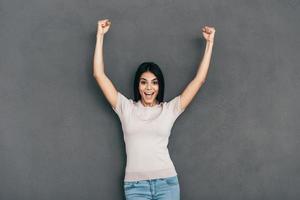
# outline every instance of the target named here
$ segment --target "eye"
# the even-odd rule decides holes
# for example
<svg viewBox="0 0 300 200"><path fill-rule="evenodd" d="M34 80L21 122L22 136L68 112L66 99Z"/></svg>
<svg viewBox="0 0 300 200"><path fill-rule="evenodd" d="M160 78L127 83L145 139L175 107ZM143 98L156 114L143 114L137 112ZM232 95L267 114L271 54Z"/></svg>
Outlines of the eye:
<svg viewBox="0 0 300 200"><path fill-rule="evenodd" d="M155 85L159 83L156 81L154 81L153 84L155 84Z"/></svg>
<svg viewBox="0 0 300 200"><path fill-rule="evenodd" d="M144 84L145 84L145 81L142 81L139 83Z"/></svg>

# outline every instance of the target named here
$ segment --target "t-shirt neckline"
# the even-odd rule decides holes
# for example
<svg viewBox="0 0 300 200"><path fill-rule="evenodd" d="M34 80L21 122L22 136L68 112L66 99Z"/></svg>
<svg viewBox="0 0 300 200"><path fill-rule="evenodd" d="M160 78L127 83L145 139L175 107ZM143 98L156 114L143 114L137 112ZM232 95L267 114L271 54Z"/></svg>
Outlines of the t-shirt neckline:
<svg viewBox="0 0 300 200"><path fill-rule="evenodd" d="M155 108L157 108L161 106L162 102L153 106L144 106L141 102L141 100L137 100L139 101L137 102L139 107L146 109Z"/></svg>

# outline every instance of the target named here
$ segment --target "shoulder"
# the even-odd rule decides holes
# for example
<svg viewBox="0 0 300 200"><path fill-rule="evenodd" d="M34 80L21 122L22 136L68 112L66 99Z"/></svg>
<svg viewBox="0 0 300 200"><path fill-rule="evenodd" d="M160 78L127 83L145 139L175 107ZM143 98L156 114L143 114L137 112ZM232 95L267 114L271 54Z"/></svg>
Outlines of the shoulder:
<svg viewBox="0 0 300 200"><path fill-rule="evenodd" d="M126 113L130 112L134 105L135 105L135 101L134 101L126 96L120 92L118 90L117 97L117 101L115 109L113 106L112 109L119 115L117 116L121 117L125 116Z"/></svg>
<svg viewBox="0 0 300 200"><path fill-rule="evenodd" d="M173 97L172 99L163 103L163 105L168 112L176 118L183 112L184 112L185 109L182 109L181 106L181 100L180 95Z"/></svg>

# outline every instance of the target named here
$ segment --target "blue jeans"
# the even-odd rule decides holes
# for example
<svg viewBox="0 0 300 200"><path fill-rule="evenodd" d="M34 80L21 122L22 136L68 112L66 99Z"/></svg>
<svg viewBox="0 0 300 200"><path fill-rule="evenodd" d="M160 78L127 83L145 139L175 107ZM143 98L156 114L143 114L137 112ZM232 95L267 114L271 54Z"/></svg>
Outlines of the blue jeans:
<svg viewBox="0 0 300 200"><path fill-rule="evenodd" d="M124 181L124 189L126 200L180 200L180 189L177 174L176 176L164 178L153 179L149 180L131 181Z"/></svg>

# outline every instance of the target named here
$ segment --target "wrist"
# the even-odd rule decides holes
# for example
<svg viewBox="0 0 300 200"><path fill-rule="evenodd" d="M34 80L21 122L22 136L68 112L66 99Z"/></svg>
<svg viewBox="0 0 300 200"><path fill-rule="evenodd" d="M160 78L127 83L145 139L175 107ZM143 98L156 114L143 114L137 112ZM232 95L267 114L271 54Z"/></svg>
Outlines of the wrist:
<svg viewBox="0 0 300 200"><path fill-rule="evenodd" d="M98 33L97 32L97 37L104 37L104 34Z"/></svg>
<svg viewBox="0 0 300 200"><path fill-rule="evenodd" d="M211 45L215 44L214 43L214 41L206 41L206 44Z"/></svg>

